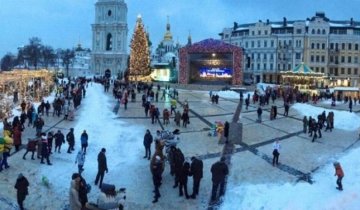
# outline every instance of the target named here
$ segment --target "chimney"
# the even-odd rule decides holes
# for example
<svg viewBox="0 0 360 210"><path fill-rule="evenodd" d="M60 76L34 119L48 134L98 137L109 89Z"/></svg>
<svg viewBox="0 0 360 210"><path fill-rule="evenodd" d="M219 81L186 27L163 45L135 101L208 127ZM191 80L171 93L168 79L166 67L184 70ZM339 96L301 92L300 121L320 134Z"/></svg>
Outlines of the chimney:
<svg viewBox="0 0 360 210"><path fill-rule="evenodd" d="M283 17L283 26L287 26L287 21L286 17Z"/></svg>
<svg viewBox="0 0 360 210"><path fill-rule="evenodd" d="M350 26L353 26L354 24L353 18L351 18L350 21Z"/></svg>
<svg viewBox="0 0 360 210"><path fill-rule="evenodd" d="M266 20L266 21L267 26L268 25L270 24L269 19Z"/></svg>

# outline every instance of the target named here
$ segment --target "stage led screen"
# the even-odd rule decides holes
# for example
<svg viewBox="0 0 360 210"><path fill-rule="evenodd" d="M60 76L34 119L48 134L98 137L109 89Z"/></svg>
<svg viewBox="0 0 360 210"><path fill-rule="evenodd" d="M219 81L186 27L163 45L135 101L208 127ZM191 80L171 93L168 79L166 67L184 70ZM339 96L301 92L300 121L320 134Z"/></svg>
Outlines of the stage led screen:
<svg viewBox="0 0 360 210"><path fill-rule="evenodd" d="M231 78L232 76L232 69L228 68L223 68L201 67L199 71L200 71L200 77L203 78L215 78L213 77L220 78Z"/></svg>

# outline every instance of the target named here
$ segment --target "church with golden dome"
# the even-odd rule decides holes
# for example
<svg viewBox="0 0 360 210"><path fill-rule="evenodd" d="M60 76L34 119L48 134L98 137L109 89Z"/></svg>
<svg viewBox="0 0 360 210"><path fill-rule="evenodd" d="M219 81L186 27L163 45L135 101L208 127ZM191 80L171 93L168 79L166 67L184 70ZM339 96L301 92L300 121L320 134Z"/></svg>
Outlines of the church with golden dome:
<svg viewBox="0 0 360 210"><path fill-rule="evenodd" d="M152 57L153 64L154 63L169 63L175 65L173 66L177 66L178 60L178 50L179 50L181 46L180 46L179 42L175 43L170 28L171 30L171 28L169 20L169 16L167 19L166 30L163 39L159 44L156 49Z"/></svg>
<svg viewBox="0 0 360 210"><path fill-rule="evenodd" d="M177 74L179 67L179 49L182 47L177 40L176 44L172 36L170 23L169 21L169 16L167 19L166 30L162 41L158 45L151 57L151 66L153 70L151 76L153 80L160 81L177 81ZM189 41L192 38L189 36Z"/></svg>

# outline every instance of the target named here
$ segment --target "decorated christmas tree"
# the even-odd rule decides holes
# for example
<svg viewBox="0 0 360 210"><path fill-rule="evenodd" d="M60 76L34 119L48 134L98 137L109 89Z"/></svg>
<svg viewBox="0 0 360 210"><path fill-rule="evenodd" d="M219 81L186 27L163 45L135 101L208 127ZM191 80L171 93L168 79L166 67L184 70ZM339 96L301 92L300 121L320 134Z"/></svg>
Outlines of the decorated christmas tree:
<svg viewBox="0 0 360 210"><path fill-rule="evenodd" d="M133 36L131 42L130 64L130 69L129 74L131 77L135 77L135 81L138 76L146 76L150 74L150 54L147 35L142 22L142 20L140 14L137 18L136 24Z"/></svg>

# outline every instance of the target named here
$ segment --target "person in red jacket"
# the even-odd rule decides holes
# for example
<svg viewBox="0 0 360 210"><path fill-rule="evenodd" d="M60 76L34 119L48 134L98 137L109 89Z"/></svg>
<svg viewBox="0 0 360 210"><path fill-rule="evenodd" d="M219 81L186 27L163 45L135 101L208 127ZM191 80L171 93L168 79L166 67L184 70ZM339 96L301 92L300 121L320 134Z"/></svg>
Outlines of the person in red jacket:
<svg viewBox="0 0 360 210"><path fill-rule="evenodd" d="M344 177L344 173L341 166L339 162L334 162L335 174L334 176L337 176L337 180L336 182L338 186L339 187L335 188L341 191L343 190L342 183L342 178Z"/></svg>

